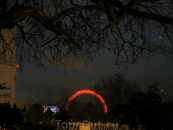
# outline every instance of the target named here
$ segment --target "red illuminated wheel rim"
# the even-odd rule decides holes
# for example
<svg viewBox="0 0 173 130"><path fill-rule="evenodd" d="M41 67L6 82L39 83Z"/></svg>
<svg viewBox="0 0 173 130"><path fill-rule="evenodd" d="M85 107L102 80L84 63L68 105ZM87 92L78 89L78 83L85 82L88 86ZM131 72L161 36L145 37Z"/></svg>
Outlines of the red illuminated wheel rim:
<svg viewBox="0 0 173 130"><path fill-rule="evenodd" d="M102 103L104 108L104 112L107 113L107 107L105 102L103 98L98 94L93 91L89 90L81 90L79 91L78 91L69 98L66 104L66 105L65 109L68 110L70 104L73 99L77 96L83 94L90 94L96 96Z"/></svg>

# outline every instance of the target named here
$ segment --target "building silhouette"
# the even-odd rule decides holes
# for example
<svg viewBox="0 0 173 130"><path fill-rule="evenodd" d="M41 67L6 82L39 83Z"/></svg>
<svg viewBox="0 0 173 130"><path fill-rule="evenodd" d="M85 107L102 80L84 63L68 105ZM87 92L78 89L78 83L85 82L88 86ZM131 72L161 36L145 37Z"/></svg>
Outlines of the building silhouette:
<svg viewBox="0 0 173 130"><path fill-rule="evenodd" d="M17 64L16 63L16 39L17 29L15 28L11 29L13 30L9 30L5 29L1 30L0 35L0 84L6 83L3 85L7 88L11 88L7 90L7 89L0 90L0 103L7 103L9 102L12 106L15 102L15 94L16 76L17 75L16 68L20 66Z"/></svg>

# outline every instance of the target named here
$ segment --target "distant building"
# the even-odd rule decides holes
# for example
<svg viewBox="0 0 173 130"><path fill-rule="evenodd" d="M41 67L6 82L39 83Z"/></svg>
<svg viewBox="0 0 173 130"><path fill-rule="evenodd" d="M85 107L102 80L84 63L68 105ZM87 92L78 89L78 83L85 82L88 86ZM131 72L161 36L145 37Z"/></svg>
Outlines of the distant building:
<svg viewBox="0 0 173 130"><path fill-rule="evenodd" d="M57 105L49 104L48 105L44 105L43 107L44 109L44 113L49 109L55 114L59 112L59 107L58 109Z"/></svg>
<svg viewBox="0 0 173 130"><path fill-rule="evenodd" d="M16 39L17 29L15 28L11 30L9 30L5 29L0 31L0 84L5 83L4 87L10 88L9 90L3 89L5 90L0 90L0 103L5 103L9 102L12 106L15 102L15 93L16 75L17 75L16 68L20 66L17 64L16 63ZM3 40L2 38L1 36L3 36Z"/></svg>

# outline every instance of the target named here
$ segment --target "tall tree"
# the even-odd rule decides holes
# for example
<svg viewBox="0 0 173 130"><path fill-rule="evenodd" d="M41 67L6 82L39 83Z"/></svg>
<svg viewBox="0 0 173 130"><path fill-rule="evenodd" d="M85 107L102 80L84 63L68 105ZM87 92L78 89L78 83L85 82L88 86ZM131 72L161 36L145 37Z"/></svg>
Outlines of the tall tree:
<svg viewBox="0 0 173 130"><path fill-rule="evenodd" d="M137 88L136 84L132 83L126 79L124 75L121 73L116 73L115 75L111 76L109 76L105 79L103 79L94 86L93 89L102 96L106 103L108 107L108 111L112 111L111 110L115 105L120 104L125 104L132 95L137 91L138 91Z"/></svg>
<svg viewBox="0 0 173 130"><path fill-rule="evenodd" d="M171 101L167 102L163 102L162 100L162 96L161 95L157 93L157 90L156 85L158 84L154 84L147 87L149 89L148 92L144 93L138 92L134 94L133 95L126 104L120 104L116 105L112 111L110 112L109 116L111 120L115 120L119 122L121 124L128 124L132 130L133 129L135 128L139 125L146 126L147 128L147 130L165 130L169 129L172 130L173 122L172 124L173 116L172 118L173 109L173 105Z"/></svg>
<svg viewBox="0 0 173 130"><path fill-rule="evenodd" d="M52 64L61 64L65 65L74 61L78 58L84 60L92 60L95 55L99 54L103 51L112 51L115 55L117 63L122 62L133 62L137 61L141 58L147 59L152 57L156 54L160 54L167 57L169 59L172 55L173 43L172 39L173 35L173 17L172 12L173 4L172 0L12 0L0 0L0 29L2 33L4 29L11 29L15 27L18 29L17 41L17 56L20 62L28 59L31 62L36 61L40 66L44 62L48 62ZM3 35L0 35L1 39L1 48L2 50L1 55L9 49L10 44L5 41Z"/></svg>

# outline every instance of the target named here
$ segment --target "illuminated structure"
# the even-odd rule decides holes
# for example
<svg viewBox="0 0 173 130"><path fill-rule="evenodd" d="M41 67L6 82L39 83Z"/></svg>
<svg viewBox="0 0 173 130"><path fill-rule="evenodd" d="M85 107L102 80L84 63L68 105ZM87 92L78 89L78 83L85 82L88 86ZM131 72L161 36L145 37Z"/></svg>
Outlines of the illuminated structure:
<svg viewBox="0 0 173 130"><path fill-rule="evenodd" d="M104 112L107 113L107 107L105 102L101 96L93 91L89 90L82 90L78 91L69 98L66 104L66 105L65 109L68 110L70 104L73 99L77 96L83 94L90 94L96 96L102 103L104 108Z"/></svg>
<svg viewBox="0 0 173 130"><path fill-rule="evenodd" d="M16 39L17 29L15 28L11 30L3 29L2 31L1 29L0 36L4 36L2 37L4 38L0 37L0 84L6 83L3 85L7 88L11 88L9 90L3 89L5 90L0 90L0 103L5 103L9 102L12 106L15 102L15 93L16 75L17 75L16 68L19 67L17 63L16 65Z"/></svg>
<svg viewBox="0 0 173 130"><path fill-rule="evenodd" d="M56 105L44 105L43 107L44 109L44 114L49 108L55 115L58 111L59 113L59 107L58 109Z"/></svg>

